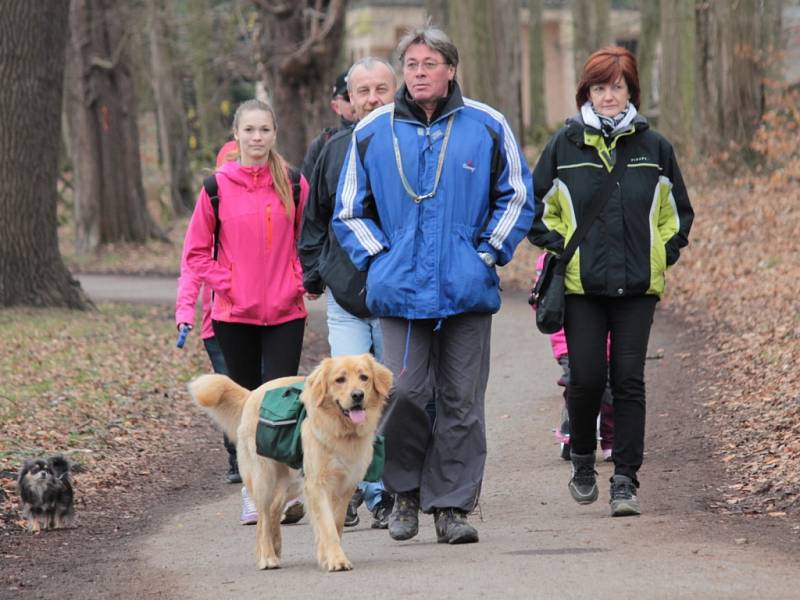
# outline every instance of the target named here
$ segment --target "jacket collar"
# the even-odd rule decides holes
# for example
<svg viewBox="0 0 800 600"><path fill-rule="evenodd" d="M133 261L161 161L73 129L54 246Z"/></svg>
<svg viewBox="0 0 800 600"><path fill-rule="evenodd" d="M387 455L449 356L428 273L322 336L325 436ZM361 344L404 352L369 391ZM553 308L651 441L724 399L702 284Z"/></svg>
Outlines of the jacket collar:
<svg viewBox="0 0 800 600"><path fill-rule="evenodd" d="M584 139L584 132L603 136L599 126L599 122L594 126L585 122L580 112L566 120L566 137L573 142L576 146L581 147L585 146ZM630 130L630 126L634 127L635 133L639 133L649 129L649 124L646 118L639 113L637 113L626 130L614 133L614 138Z"/></svg>
<svg viewBox="0 0 800 600"><path fill-rule="evenodd" d="M459 85L456 81L451 82L449 93L447 96L440 99L430 121L428 121L425 111L410 97L405 83L400 87L395 96L395 118L401 120L407 120L416 121L426 126L431 124L448 115L454 111L463 108L464 104Z"/></svg>

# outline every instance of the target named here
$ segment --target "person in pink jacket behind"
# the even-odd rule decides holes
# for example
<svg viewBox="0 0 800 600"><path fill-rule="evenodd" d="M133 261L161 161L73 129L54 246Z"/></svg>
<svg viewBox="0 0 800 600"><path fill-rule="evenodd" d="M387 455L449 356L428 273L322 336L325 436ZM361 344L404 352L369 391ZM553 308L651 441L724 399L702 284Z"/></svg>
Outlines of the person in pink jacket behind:
<svg viewBox="0 0 800 600"><path fill-rule="evenodd" d="M553 355L556 360L562 368L563 372L557 383L564 388L564 405L562 409L560 426L555 430L556 441L560 443L561 457L565 460L570 460L570 435L568 414L569 390L569 377L570 373L569 356L565 333L563 329L549 336ZM601 405L599 424L600 444L604 462L610 462L612 458L614 439L613 400L610 390L607 384ZM536 276L540 275L543 265L545 255L543 254L538 257L536 268Z"/></svg>
<svg viewBox="0 0 800 600"><path fill-rule="evenodd" d="M201 337L213 369L215 373L228 374L220 346L215 337L211 322L211 303L212 295L211 290L208 286L204 286L201 279L192 273L188 266L185 251L182 256L177 290L175 318L178 330L185 326L189 331L193 329L196 301L202 290L202 312ZM235 446L223 433L223 442L228 455L229 468L225 478L228 483L237 484L242 482L238 469ZM217 169L229 160L235 160L238 156L238 144L234 139L223 145L217 156L216 163Z"/></svg>

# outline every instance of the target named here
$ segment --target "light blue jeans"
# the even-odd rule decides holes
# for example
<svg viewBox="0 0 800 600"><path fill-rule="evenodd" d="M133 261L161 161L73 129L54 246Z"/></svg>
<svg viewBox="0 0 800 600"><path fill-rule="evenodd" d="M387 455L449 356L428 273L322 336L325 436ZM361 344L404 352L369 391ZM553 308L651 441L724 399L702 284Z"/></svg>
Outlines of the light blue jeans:
<svg viewBox="0 0 800 600"><path fill-rule="evenodd" d="M377 361L382 359L383 347L379 319L363 319L355 316L343 309L335 300L332 294L329 290L326 294L327 302L327 321L329 333L329 343L332 356L360 354L372 351ZM364 501L369 511L373 511L375 507L381 500L384 487L382 482L371 482L363 481L358 484L358 489L362 492Z"/></svg>
<svg viewBox="0 0 800 600"><path fill-rule="evenodd" d="M363 319L355 316L343 309L335 300L332 294L329 290L326 294L327 302L327 321L329 333L329 343L332 356L360 354L372 351L377 361L382 361L383 347L379 319Z"/></svg>

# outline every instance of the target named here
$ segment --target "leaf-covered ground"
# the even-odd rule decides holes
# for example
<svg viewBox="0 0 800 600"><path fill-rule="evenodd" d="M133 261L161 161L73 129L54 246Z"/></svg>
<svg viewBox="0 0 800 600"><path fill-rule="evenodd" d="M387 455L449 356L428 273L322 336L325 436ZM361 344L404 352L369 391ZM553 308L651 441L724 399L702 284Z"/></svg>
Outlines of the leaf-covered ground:
<svg viewBox="0 0 800 600"><path fill-rule="evenodd" d="M63 451L76 466L75 485L81 511L101 513L108 499L131 493L147 494L148 481L169 479L172 466L161 460L176 439L192 441L187 430L222 449L218 434L211 431L208 418L190 402L185 384L196 375L209 371L209 362L198 336L191 335L183 351L175 347L176 335L172 308L128 305L102 305L96 312L75 312L56 310L0 309L0 327L4 334L4 349L0 357L0 531L24 525L19 516L14 476L24 459ZM321 358L321 344L318 336L307 330L302 367L304 373Z"/></svg>

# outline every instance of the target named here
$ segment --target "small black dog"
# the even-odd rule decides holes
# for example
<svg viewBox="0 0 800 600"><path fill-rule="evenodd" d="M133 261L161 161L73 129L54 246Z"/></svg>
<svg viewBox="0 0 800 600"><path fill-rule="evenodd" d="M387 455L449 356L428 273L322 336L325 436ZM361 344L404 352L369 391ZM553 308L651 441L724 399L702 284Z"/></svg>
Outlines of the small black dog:
<svg viewBox="0 0 800 600"><path fill-rule="evenodd" d="M73 505L73 493L70 477L70 463L61 455L56 455L46 459L27 460L19 472L17 483L18 492L22 501L22 515L28 522L28 530L34 532L44 529L54 529L71 525L74 512Z"/></svg>

